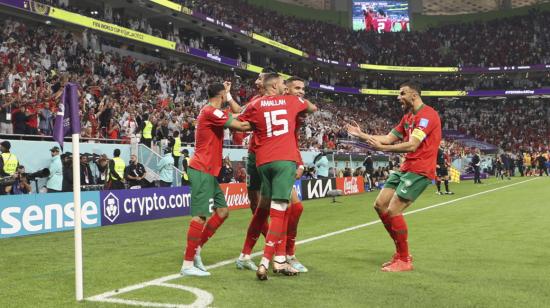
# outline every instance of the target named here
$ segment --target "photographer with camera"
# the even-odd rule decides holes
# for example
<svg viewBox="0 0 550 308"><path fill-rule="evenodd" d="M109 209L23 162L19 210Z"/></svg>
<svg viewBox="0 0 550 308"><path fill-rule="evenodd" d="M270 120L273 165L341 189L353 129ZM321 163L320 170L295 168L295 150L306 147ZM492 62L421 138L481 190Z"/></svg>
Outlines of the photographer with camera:
<svg viewBox="0 0 550 308"><path fill-rule="evenodd" d="M48 193L53 192L61 192L63 187L63 166L60 155L60 147L55 146L50 149L52 159L48 169L50 173L48 177L47 183L46 185Z"/></svg>
<svg viewBox="0 0 550 308"><path fill-rule="evenodd" d="M11 187L10 192L10 194L15 195L24 194L28 194L32 192L32 187L29 183L29 178L25 171L25 167L21 165L17 167L16 176L15 180Z"/></svg>
<svg viewBox="0 0 550 308"><path fill-rule="evenodd" d="M10 152L11 146L10 141L3 141L0 145L0 149L1 153L0 158L0 177L4 178L13 177L17 170L19 164L18 160L16 156ZM0 187L0 195L4 195L8 193L7 189L10 185L2 184Z"/></svg>

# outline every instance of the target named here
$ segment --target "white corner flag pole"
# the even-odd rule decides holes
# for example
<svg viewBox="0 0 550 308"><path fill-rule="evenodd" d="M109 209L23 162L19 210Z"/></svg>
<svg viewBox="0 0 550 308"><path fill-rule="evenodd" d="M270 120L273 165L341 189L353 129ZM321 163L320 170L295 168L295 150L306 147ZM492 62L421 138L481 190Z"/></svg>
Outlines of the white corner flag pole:
<svg viewBox="0 0 550 308"><path fill-rule="evenodd" d="M83 301L83 267L82 244L81 206L80 169L80 163L79 134L72 134L73 168L73 174L74 216L74 228L75 250L75 276L76 298L77 301Z"/></svg>

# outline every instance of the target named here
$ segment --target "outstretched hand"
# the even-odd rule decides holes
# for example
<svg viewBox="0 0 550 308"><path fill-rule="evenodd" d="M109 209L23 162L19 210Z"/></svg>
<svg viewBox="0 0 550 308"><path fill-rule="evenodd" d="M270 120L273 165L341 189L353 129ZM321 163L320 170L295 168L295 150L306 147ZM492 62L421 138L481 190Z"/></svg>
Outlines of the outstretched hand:
<svg viewBox="0 0 550 308"><path fill-rule="evenodd" d="M352 121L351 123L347 123L345 126L348 133L349 134L356 137L360 137L364 134L363 133L360 127L356 121Z"/></svg>

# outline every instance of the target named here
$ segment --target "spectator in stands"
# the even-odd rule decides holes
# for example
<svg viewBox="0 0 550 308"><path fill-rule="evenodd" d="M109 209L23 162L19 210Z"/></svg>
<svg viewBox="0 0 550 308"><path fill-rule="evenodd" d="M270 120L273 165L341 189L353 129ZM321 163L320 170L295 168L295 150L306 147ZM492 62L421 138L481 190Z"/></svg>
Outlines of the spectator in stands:
<svg viewBox="0 0 550 308"><path fill-rule="evenodd" d="M12 116L14 125L14 133L17 134L27 134L27 122L29 118L28 114L26 113L26 109L24 105L20 105L18 109L17 107L13 112Z"/></svg>
<svg viewBox="0 0 550 308"><path fill-rule="evenodd" d="M136 154L131 154L129 164L125 169L124 174L125 174L125 178L130 188L140 188L146 186L146 183L144 179L146 174L146 170L144 166L140 163L139 163Z"/></svg>
<svg viewBox="0 0 550 308"><path fill-rule="evenodd" d="M41 134L49 136L52 135L53 129L53 123L55 114L53 112L53 108L47 105L48 104L43 104L45 105L40 109L38 116L39 114L39 127L38 127Z"/></svg>
<svg viewBox="0 0 550 308"><path fill-rule="evenodd" d="M47 183L46 185L48 193L53 192L61 192L63 188L63 166L60 155L60 148L56 146L50 149L52 158L48 169L49 169L50 174L48 177Z"/></svg>
<svg viewBox="0 0 550 308"><path fill-rule="evenodd" d="M231 161L230 162L229 156L226 156L223 160L223 164L219 174L218 177L218 182L221 183L228 183L232 182L233 178L234 172Z"/></svg>
<svg viewBox="0 0 550 308"><path fill-rule="evenodd" d="M115 149L113 153L113 159L109 161L109 179L107 183L105 188L111 190L117 190L125 188L124 183L125 181L124 176L124 172L126 165L124 161L120 157L121 153L120 149Z"/></svg>
<svg viewBox="0 0 550 308"><path fill-rule="evenodd" d="M85 155L81 155L80 158L80 178L81 184L82 186L87 185L93 185L95 184L95 180L93 175L88 161L88 157Z"/></svg>
<svg viewBox="0 0 550 308"><path fill-rule="evenodd" d="M5 90L0 90L0 134L13 134L12 114L11 112L13 101L10 97L5 95Z"/></svg>
<svg viewBox="0 0 550 308"><path fill-rule="evenodd" d="M168 187L172 186L173 179L174 175L174 159L172 155L172 149L167 146L164 150L164 155L161 160L157 163L157 170L159 174L160 178L159 185L161 187Z"/></svg>

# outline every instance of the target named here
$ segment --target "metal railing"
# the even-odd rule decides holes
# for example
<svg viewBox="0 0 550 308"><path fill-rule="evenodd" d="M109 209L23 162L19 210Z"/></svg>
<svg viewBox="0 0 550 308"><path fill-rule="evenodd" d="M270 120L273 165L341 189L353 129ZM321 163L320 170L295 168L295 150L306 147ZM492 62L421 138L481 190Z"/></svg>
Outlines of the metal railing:
<svg viewBox="0 0 550 308"><path fill-rule="evenodd" d="M138 161L143 164L146 169L147 173L147 180L151 182L155 181L160 179L157 168L158 163L163 157L152 149L148 147L143 144L139 144L137 156L138 156ZM182 182L182 178L183 172L177 168L173 166L173 179L172 186L181 186Z"/></svg>

